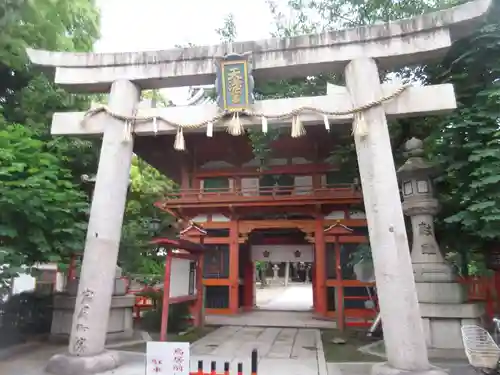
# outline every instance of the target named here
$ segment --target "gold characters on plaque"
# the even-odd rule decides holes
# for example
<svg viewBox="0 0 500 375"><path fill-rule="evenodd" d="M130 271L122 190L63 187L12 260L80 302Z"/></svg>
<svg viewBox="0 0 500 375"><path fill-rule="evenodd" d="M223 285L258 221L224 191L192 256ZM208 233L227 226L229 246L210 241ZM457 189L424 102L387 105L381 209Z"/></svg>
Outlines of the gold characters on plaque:
<svg viewBox="0 0 500 375"><path fill-rule="evenodd" d="M240 68L234 67L228 70L227 78L228 88L231 100L231 104L236 104L241 103L241 100L243 88L243 79Z"/></svg>

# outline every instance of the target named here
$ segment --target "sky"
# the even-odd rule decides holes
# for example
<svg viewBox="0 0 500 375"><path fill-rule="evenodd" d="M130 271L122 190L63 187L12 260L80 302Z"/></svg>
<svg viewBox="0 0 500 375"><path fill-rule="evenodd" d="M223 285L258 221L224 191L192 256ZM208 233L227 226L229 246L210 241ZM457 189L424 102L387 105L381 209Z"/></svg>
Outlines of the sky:
<svg viewBox="0 0 500 375"><path fill-rule="evenodd" d="M98 52L122 52L156 50L173 48L177 45L184 45L191 43L198 45L207 45L219 43L219 38L215 30L223 26L224 19L229 13L233 14L237 30L237 41L264 39L268 38L272 29L272 19L266 0L105 0L97 0L101 11L101 38L96 44L94 49ZM187 88L164 90L164 94L176 104L182 104L187 98Z"/></svg>

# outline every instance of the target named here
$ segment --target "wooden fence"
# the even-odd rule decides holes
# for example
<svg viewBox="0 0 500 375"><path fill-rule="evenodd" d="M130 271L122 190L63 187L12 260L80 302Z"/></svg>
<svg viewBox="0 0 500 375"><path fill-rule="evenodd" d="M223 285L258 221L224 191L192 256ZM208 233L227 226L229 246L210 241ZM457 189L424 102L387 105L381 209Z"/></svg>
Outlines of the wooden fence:
<svg viewBox="0 0 500 375"><path fill-rule="evenodd" d="M485 276L482 277L474 276L465 278L463 277L459 278L459 282L466 288L467 294L467 300L471 302L483 302L485 305L485 309L487 314L490 319L496 314L500 313L500 302L497 295L495 277L493 276L489 277Z"/></svg>

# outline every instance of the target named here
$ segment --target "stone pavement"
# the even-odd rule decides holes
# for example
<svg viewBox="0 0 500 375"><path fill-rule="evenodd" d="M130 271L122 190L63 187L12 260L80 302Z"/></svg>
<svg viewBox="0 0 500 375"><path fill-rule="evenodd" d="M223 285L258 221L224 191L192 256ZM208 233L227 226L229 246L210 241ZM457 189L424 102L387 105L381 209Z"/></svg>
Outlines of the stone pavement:
<svg viewBox="0 0 500 375"><path fill-rule="evenodd" d="M268 286L262 289L257 288L256 303L258 308L253 311L232 316L214 315L205 316L207 324L223 326L231 325L236 326L279 327L304 328L319 328L332 329L336 328L335 321L328 319L315 317L312 311L313 301L312 288L311 284L293 283L287 287L283 286Z"/></svg>
<svg viewBox="0 0 500 375"><path fill-rule="evenodd" d="M264 287L257 286L256 291L255 302L257 307L260 307L268 303L279 296L284 292L285 288L283 285L269 285Z"/></svg>
<svg viewBox="0 0 500 375"><path fill-rule="evenodd" d="M289 375L326 375L326 364L319 330L313 329L279 328L251 327L225 326L211 333L195 343L192 347L192 354L199 359L206 360L205 366L209 366L209 362L215 358L219 361L218 365L223 366L223 361L231 361L231 369L236 370L237 362L243 362L245 374L250 368L250 354L253 349L257 349L259 358L258 375L273 375L278 372ZM222 366L217 369L222 373ZM206 371L210 367L205 367Z"/></svg>
<svg viewBox="0 0 500 375"><path fill-rule="evenodd" d="M52 345L47 343L41 344L36 347L32 347L24 353L16 355L7 359L0 361L0 375L38 375L43 374L43 369L49 358L53 355L64 351L68 347L57 345Z"/></svg>
<svg viewBox="0 0 500 375"><path fill-rule="evenodd" d="M335 329L336 325L335 321L323 318L316 318L311 311L298 312L282 311L270 311L257 310L253 311L231 316L213 315L206 316L206 321L208 325L229 326L245 326L268 327L310 328Z"/></svg>
<svg viewBox="0 0 500 375"><path fill-rule="evenodd" d="M328 363L327 365L328 375L366 375L370 374L370 370L374 363L370 362L362 362L356 363L352 362L350 363ZM464 362L449 362L447 363L434 363L434 365L443 369L451 375L477 375L477 372L466 363Z"/></svg>
<svg viewBox="0 0 500 375"><path fill-rule="evenodd" d="M295 375L327 375L327 369L320 337L320 330L314 329L275 328L229 326L220 328L194 343L191 347L191 372L196 370L198 360L204 360L204 372L209 372L211 361L217 361L217 369L219 373L223 372L223 362L228 361L231 365L231 373L236 373L237 363L242 361L244 368L243 375L250 375L250 364L251 352L254 348L258 350L259 359L258 370L258 375L274 375L278 374ZM43 370L49 358L54 354L65 350L65 346L55 346L46 344L31 352L0 362L0 375L44 375ZM145 370L145 359L142 353L122 352L126 363L118 369L105 373L101 375L143 375Z"/></svg>
<svg viewBox="0 0 500 375"><path fill-rule="evenodd" d="M373 363L325 363L319 329L227 326L220 328L191 345L191 372L196 370L198 360L204 360L204 371L209 373L210 361L217 361L217 372L222 373L223 362L228 361L231 365L231 373L234 374L238 362L242 362L244 367L244 375L250 375L250 358L251 352L254 348L258 350L259 359L258 368L258 375L365 375L370 374L370 370ZM64 352L67 346L59 346L43 343L22 355L18 355L7 360L0 360L0 375L45 375L43 370L49 358L55 353ZM145 367L145 356L141 353L121 352L125 363L118 369L100 375L144 375ZM435 363L435 365L447 370L452 375L474 375L475 371L462 361L451 361L447 363Z"/></svg>
<svg viewBox="0 0 500 375"><path fill-rule="evenodd" d="M270 287L262 289L257 289L256 302L259 309L266 310L306 311L312 310L313 304L313 293L311 284L293 283L286 287L284 286Z"/></svg>

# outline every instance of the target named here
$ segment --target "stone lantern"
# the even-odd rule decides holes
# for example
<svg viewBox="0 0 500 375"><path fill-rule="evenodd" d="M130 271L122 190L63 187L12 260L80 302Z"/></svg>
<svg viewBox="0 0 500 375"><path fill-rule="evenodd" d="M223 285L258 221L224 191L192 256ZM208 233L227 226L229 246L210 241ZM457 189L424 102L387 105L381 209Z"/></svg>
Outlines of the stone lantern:
<svg viewBox="0 0 500 375"><path fill-rule="evenodd" d="M432 179L436 172L436 168L423 158L423 141L413 138L405 143L407 161L397 172L401 184L403 197L403 213L411 219L413 239L411 250L411 255L420 310L430 356L464 355L461 334L461 326L465 324L477 324L484 312L483 307L478 304L466 303L466 297L464 289L457 281L451 266L444 260L435 237L434 228L434 217L439 209L439 204L433 193Z"/></svg>
<svg viewBox="0 0 500 375"><path fill-rule="evenodd" d="M423 141L413 138L405 143L407 161L398 171L398 176L401 182L403 198L403 213L411 218L413 241L411 249L414 272L416 282L451 282L455 280L451 267L445 263L434 234L434 216L438 213L439 204L433 193L432 179L435 175L437 169L423 158ZM432 268L432 272L428 272L428 267Z"/></svg>

